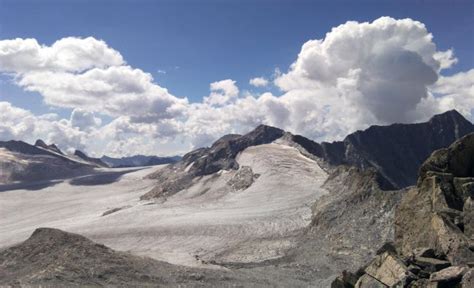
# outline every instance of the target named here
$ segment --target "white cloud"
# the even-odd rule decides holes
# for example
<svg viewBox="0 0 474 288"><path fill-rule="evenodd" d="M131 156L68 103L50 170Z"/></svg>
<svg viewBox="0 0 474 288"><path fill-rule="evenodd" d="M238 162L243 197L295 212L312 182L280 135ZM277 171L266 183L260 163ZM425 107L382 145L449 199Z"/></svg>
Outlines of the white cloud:
<svg viewBox="0 0 474 288"><path fill-rule="evenodd" d="M104 41L90 37L82 39L80 38L68 37L57 41L50 46L40 45L36 39L23 39L19 38L11 40L4 40L0 41L0 66L2 71L6 72L21 73L25 73L33 71L50 71L79 72L93 68L100 68L123 65L124 61L120 53L113 49L108 47Z"/></svg>
<svg viewBox="0 0 474 288"><path fill-rule="evenodd" d="M30 112L0 101L0 136L4 139L35 137L58 143L61 147L84 146L89 153L99 156L104 153L116 156L133 153L156 154L169 154L186 151L192 147L208 145L224 134L247 132L262 123L271 125L321 141L339 139L358 129L364 129L371 125L425 120L434 114L455 108L471 119L474 105L474 70L443 77L441 72L458 62L452 50L438 51L431 35L422 23L410 19L396 20L386 16L369 23L348 22L332 29L324 38L307 41L286 74L277 69L271 79L282 91L282 95L240 93L235 80L227 79L210 83L210 94L199 103L189 103L187 99L173 96L164 88L156 84L150 74L127 65L120 54L102 41L92 39L65 38L50 46L42 46L32 39L0 40L0 71L14 74L16 83L27 90L39 92L48 105L74 109L69 119L61 119L55 114L35 116ZM268 79L254 77L249 84L262 87L268 84ZM104 114L113 117L111 122L102 125L100 118Z"/></svg>
<svg viewBox="0 0 474 288"><path fill-rule="evenodd" d="M104 42L90 37L84 39L71 37L62 39L49 46L39 45L35 39L26 39L4 40L0 41L0 72L14 73L17 84L28 91L38 92L43 96L46 103L53 106L69 108L76 108L117 117L124 115L130 116L137 121L155 121L159 119L167 119L175 117L182 113L187 103L187 99L178 98L168 93L167 89L161 87L153 82L153 78L150 74L126 65L120 53L111 48Z"/></svg>
<svg viewBox="0 0 474 288"><path fill-rule="evenodd" d="M14 106L7 102L0 102L0 140L5 141L19 139L32 143L37 139L42 139L49 143L55 143L64 149L77 148L83 149L86 145L86 141L87 133L78 129L77 127L72 127L69 120L63 119L59 119L58 115L54 114L48 114L36 116L29 111Z"/></svg>
<svg viewBox="0 0 474 288"><path fill-rule="evenodd" d="M466 72L461 72L451 76L443 76L431 87L431 91L437 95L438 94L439 110L444 111L453 109L457 110L465 116L473 120L472 116L472 112L474 108L474 68Z"/></svg>
<svg viewBox="0 0 474 288"><path fill-rule="evenodd" d="M84 110L78 109L74 109L71 114L70 120L71 126L76 127L77 127L82 130L87 130L96 127L100 126L102 122L100 118L94 116L94 114L90 112Z"/></svg>
<svg viewBox="0 0 474 288"><path fill-rule="evenodd" d="M227 80L223 80L211 83L210 86L211 94L204 98L204 103L208 104L212 106L221 106L229 103L233 101L238 97L239 91L238 87L234 84L237 82L230 79L225 79Z"/></svg>
<svg viewBox="0 0 474 288"><path fill-rule="evenodd" d="M264 87L268 85L269 81L263 77L257 77L249 80L249 84L256 87Z"/></svg>

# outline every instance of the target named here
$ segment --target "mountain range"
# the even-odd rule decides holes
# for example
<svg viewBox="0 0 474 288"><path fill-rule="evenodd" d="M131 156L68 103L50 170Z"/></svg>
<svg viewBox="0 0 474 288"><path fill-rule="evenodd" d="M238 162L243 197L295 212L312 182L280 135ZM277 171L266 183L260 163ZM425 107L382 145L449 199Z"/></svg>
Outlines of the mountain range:
<svg viewBox="0 0 474 288"><path fill-rule="evenodd" d="M61 285L65 286L98 285L125 286L129 285L198 286L219 287L236 285L264 287L467 287L472 281L473 246L472 189L474 181L474 126L455 110L434 116L425 123L376 126L350 134L343 141L318 143L300 135L295 135L274 127L261 125L244 135L225 135L210 146L189 152L180 159L167 165L124 169L107 168L109 172L93 175L102 163L79 152L73 156L63 155L55 146L37 142L36 146L12 141L0 143L2 171L9 171L9 180L29 181L34 171L66 166L65 172L88 168L88 173L69 175L73 179L32 191L20 188L0 193L0 209L0 277L6 279L1 284ZM22 165L22 174L13 165ZM93 269L94 273L85 273L86 267ZM35 175L35 181L47 176ZM70 261L66 254L78 260Z"/></svg>

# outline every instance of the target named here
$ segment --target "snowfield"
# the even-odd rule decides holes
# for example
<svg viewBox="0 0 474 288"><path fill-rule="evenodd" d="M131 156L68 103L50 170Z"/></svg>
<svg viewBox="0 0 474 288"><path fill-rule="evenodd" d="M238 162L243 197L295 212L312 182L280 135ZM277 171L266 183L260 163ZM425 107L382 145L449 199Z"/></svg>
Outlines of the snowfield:
<svg viewBox="0 0 474 288"><path fill-rule="evenodd" d="M328 176L316 162L302 155L297 149L281 144L273 143L246 148L237 158L240 166L250 166L254 173L261 174L247 190L235 190L226 184L237 171L224 171L197 179L192 187L168 198L151 201L140 201L139 197L152 189L155 180L143 178L160 167L112 169L97 169L99 174L79 177L39 187L0 192L0 249L4 248L25 240L37 227L52 227L80 234L114 249L147 256L175 264L211 267L215 264L248 263L260 262L282 256L285 250L295 245L295 239L311 221L311 205L327 191L321 187ZM108 210L108 215L101 216Z"/></svg>

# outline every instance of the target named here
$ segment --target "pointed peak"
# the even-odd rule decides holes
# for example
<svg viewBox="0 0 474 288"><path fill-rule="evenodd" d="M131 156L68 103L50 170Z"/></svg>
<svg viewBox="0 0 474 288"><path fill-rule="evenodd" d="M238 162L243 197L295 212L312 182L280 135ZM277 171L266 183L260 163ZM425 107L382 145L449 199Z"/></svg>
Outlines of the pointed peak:
<svg viewBox="0 0 474 288"><path fill-rule="evenodd" d="M446 121L453 120L456 122L468 122L470 123L464 116L457 111L458 110L453 109L440 114L434 115L430 120L430 122L441 121Z"/></svg>
<svg viewBox="0 0 474 288"><path fill-rule="evenodd" d="M74 155L79 157L82 158L88 158L88 157L85 153L81 151L76 149L74 152Z"/></svg>
<svg viewBox="0 0 474 288"><path fill-rule="evenodd" d="M250 138L262 137L266 139L270 138L274 138L270 141L272 141L283 136L285 132L284 130L275 127L262 124L259 124L255 129L248 133L243 136L244 137L252 137Z"/></svg>
<svg viewBox="0 0 474 288"><path fill-rule="evenodd" d="M42 140L41 139L37 139L34 145L35 146L43 148L48 149L48 145Z"/></svg>

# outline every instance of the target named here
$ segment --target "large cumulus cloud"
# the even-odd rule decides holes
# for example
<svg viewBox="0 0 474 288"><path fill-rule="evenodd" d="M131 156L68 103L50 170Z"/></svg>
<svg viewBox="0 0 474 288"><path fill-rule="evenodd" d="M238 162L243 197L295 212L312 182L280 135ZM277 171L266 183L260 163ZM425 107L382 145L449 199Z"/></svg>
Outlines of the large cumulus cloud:
<svg viewBox="0 0 474 288"><path fill-rule="evenodd" d="M337 87L340 93L337 97L375 117L381 123L404 122L417 120L416 107L420 102L428 96L427 87L437 81L439 69L448 67L455 62L452 53L437 51L436 46L432 40L432 36L427 30L424 24L410 19L397 20L387 17L382 17L370 23L349 22L334 28L322 39L309 41L304 44L298 57L287 73L276 79L276 84L285 91L289 91L297 89L319 89L323 87Z"/></svg>

